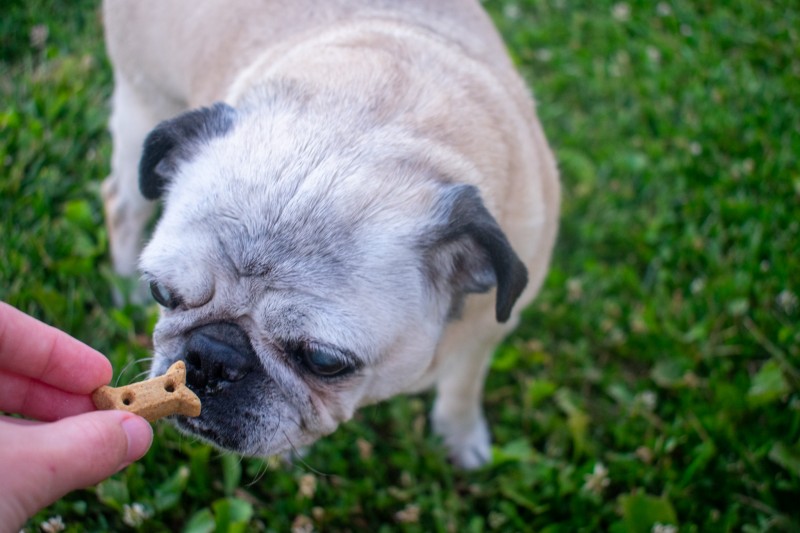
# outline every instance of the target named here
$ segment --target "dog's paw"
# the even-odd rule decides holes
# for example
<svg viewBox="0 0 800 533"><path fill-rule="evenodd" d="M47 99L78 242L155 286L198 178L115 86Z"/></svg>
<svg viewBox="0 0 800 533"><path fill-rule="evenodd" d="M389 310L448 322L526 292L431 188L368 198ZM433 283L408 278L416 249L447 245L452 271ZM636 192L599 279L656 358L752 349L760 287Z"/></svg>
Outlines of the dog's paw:
<svg viewBox="0 0 800 533"><path fill-rule="evenodd" d="M474 422L467 424L461 424L456 421L449 420L434 416L433 420L434 430L443 440L448 452L448 456L456 467L466 470L474 470L486 465L491 461L491 439L487 423L482 416L477 418Z"/></svg>

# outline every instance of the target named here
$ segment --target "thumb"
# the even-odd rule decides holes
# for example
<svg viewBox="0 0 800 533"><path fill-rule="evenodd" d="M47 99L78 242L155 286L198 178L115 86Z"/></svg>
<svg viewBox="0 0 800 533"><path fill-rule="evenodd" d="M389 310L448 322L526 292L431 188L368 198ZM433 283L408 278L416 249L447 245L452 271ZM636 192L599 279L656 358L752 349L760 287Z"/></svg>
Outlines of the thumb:
<svg viewBox="0 0 800 533"><path fill-rule="evenodd" d="M4 482L0 488L0 520L21 525L31 515L71 491L98 483L144 455L152 441L152 427L144 419L124 411L95 411L44 424L17 425L8 423L0 427L0 466L4 471Z"/></svg>

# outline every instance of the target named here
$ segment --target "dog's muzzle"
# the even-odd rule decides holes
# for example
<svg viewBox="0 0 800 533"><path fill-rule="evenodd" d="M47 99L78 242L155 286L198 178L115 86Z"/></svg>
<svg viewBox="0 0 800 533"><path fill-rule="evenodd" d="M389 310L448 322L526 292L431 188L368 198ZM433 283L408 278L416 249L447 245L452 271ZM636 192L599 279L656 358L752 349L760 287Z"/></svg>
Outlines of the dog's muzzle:
<svg viewBox="0 0 800 533"><path fill-rule="evenodd" d="M243 379L260 364L246 333L237 325L225 322L221 322L201 326L190 333L183 356L187 370L187 385L198 394L213 395L227 386Z"/></svg>

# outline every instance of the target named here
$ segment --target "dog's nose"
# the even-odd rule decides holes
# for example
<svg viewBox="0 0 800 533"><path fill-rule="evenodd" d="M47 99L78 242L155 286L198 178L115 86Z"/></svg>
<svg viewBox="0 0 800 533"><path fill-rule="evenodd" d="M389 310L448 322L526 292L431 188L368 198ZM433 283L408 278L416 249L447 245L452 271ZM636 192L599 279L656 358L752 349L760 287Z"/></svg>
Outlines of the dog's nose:
<svg viewBox="0 0 800 533"><path fill-rule="evenodd" d="M205 325L192 331L187 342L184 355L187 371L187 385L195 391L210 394L217 392L221 386L241 380L257 365L257 357L245 332L237 325L223 322Z"/></svg>

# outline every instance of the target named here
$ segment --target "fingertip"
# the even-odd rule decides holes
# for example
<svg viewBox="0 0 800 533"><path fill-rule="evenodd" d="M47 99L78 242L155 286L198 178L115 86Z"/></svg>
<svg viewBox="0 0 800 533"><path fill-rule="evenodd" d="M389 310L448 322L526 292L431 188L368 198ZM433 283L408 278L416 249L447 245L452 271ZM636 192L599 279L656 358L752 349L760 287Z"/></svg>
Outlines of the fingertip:
<svg viewBox="0 0 800 533"><path fill-rule="evenodd" d="M99 375L102 376L102 383L106 384L110 383L113 377L113 368L111 363L107 357L101 353L97 352L101 356L99 364L101 368L99 370Z"/></svg>
<svg viewBox="0 0 800 533"><path fill-rule="evenodd" d="M153 429L149 422L140 416L128 413L129 416L123 418L121 425L126 435L128 442L127 453L121 469L144 456L151 446L153 438Z"/></svg>

